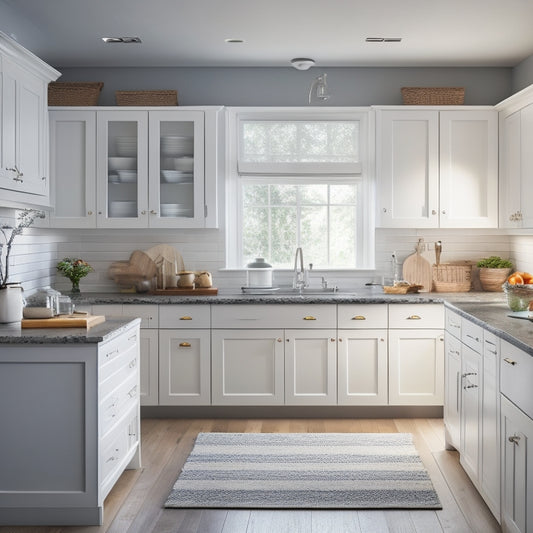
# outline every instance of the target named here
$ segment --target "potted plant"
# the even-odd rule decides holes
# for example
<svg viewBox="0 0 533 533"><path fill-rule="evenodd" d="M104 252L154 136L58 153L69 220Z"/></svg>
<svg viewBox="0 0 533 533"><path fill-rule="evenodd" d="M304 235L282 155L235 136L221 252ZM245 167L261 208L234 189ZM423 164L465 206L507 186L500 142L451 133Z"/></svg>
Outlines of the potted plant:
<svg viewBox="0 0 533 533"><path fill-rule="evenodd" d="M13 243L17 235L21 234L25 228L31 226L36 218L44 218L44 212L32 209L24 209L18 213L16 226L2 225L0 228L0 232L5 243L0 243L0 323L7 323L20 321L22 318L23 302L22 293L22 286L17 282L9 282L10 266L10 255Z"/></svg>
<svg viewBox="0 0 533 533"><path fill-rule="evenodd" d="M479 269L479 277L482 287L486 291L497 292L502 290L502 285L506 280L512 268L512 264L510 260L502 258L498 256L489 256L491 257L481 259L477 262L477 266Z"/></svg>
<svg viewBox="0 0 533 533"><path fill-rule="evenodd" d="M79 283L81 279L90 273L94 269L87 262L81 259L65 258L57 264L57 270L70 280L72 284L71 293L80 293Z"/></svg>

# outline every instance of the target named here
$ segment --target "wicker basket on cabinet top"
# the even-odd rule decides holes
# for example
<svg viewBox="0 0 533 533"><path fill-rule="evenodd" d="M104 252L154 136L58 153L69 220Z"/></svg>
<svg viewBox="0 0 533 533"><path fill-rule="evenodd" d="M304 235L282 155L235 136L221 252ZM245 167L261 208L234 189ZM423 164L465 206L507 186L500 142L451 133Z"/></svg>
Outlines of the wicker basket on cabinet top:
<svg viewBox="0 0 533 533"><path fill-rule="evenodd" d="M178 106L177 94L177 90L146 90L144 91L116 91L115 94L117 105L122 106Z"/></svg>
<svg viewBox="0 0 533 533"><path fill-rule="evenodd" d="M98 105L98 101L101 90L104 84L103 82L52 82L48 84L48 106L94 106Z"/></svg>
<svg viewBox="0 0 533 533"><path fill-rule="evenodd" d="M465 89L460 87L402 87L401 91L404 105L460 105L464 104Z"/></svg>
<svg viewBox="0 0 533 533"><path fill-rule="evenodd" d="M452 263L446 263L437 265L433 265L433 290L436 292L467 292L471 290L471 280L472 264L465 262L454 262Z"/></svg>

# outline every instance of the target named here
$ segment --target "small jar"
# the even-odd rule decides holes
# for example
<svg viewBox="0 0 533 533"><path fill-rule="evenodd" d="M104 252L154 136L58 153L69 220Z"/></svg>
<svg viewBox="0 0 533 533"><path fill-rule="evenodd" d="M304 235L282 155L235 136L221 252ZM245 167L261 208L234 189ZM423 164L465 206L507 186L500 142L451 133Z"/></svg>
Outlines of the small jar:
<svg viewBox="0 0 533 533"><path fill-rule="evenodd" d="M253 288L272 288L272 266L266 262L264 258L257 258L246 266L247 270L247 286Z"/></svg>

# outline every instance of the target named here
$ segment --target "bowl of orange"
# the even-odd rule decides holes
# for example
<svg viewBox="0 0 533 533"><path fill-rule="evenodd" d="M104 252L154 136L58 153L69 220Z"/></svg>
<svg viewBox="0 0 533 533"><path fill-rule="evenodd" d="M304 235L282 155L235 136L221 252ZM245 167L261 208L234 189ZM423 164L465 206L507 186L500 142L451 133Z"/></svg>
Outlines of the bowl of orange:
<svg viewBox="0 0 533 533"><path fill-rule="evenodd" d="M529 302L533 300L533 275L527 272L516 271L509 275L502 287L507 296L508 307L513 311L524 311L528 309Z"/></svg>

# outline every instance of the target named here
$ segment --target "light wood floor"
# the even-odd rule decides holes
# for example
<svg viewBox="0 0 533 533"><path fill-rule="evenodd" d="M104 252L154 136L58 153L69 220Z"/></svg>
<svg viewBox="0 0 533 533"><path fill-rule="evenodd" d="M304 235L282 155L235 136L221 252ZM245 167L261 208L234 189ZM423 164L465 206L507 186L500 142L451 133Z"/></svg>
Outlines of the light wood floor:
<svg viewBox="0 0 533 533"><path fill-rule="evenodd" d="M208 419L187 420L176 419L142 419L142 450L143 468L136 471L126 471L105 501L103 527L0 527L0 533L246 533L440 533L488 533L502 531L460 466L456 452L444 450L443 424L441 419L251 419L244 420ZM217 510L193 510L163 509L163 505L192 447L197 433L211 431L256 432L413 432L415 444L438 492L443 508L439 511L325 511Z"/></svg>

